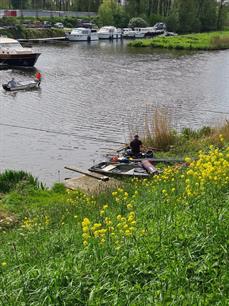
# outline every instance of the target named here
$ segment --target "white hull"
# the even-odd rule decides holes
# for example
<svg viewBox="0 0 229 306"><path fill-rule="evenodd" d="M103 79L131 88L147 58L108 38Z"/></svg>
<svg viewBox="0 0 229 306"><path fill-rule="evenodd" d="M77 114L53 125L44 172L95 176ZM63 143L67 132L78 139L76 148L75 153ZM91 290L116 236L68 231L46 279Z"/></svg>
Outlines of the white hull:
<svg viewBox="0 0 229 306"><path fill-rule="evenodd" d="M89 41L90 39L91 38L87 35L73 35L69 34L68 36L67 34L67 39L71 41Z"/></svg>
<svg viewBox="0 0 229 306"><path fill-rule="evenodd" d="M98 40L98 35L96 30L84 28L75 28L77 29L73 29L71 33L66 34L66 38L71 41L94 41Z"/></svg>
<svg viewBox="0 0 229 306"><path fill-rule="evenodd" d="M115 39L119 39L121 38L121 34L117 34L119 33L115 34L100 33L98 33L99 40L100 39L112 39L110 40Z"/></svg>
<svg viewBox="0 0 229 306"><path fill-rule="evenodd" d="M135 38L144 38L145 37L145 33L135 33Z"/></svg>
<svg viewBox="0 0 229 306"><path fill-rule="evenodd" d="M139 38L143 38L145 37L145 33L135 32L130 32L128 33L123 33L123 38L130 39Z"/></svg>
<svg viewBox="0 0 229 306"><path fill-rule="evenodd" d="M97 32L96 34L92 34L90 40L91 41L98 41L99 39Z"/></svg>
<svg viewBox="0 0 229 306"><path fill-rule="evenodd" d="M84 35L80 36L82 35L73 35L69 34L71 35L66 36L67 39L71 41L98 41L99 37L98 39L98 35L94 35L90 36Z"/></svg>

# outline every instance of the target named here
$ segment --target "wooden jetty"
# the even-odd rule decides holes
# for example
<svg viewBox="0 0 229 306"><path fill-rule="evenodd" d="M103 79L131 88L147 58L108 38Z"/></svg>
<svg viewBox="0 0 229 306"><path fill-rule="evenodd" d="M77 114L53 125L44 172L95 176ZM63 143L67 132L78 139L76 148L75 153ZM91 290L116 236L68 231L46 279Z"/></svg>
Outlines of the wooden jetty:
<svg viewBox="0 0 229 306"><path fill-rule="evenodd" d="M98 194L105 191L110 189L111 190L116 188L120 186L122 184L119 180L112 178L105 182L100 180L100 181L93 178L87 177L89 176L82 175L82 176L69 179L65 180L64 184L66 188L70 189L71 190L75 190L79 189L89 194Z"/></svg>
<svg viewBox="0 0 229 306"><path fill-rule="evenodd" d="M22 43L51 43L68 42L68 40L64 37L53 37L49 38L38 38L24 39L24 38L22 39L18 39L19 42Z"/></svg>
<svg viewBox="0 0 229 306"><path fill-rule="evenodd" d="M64 184L66 188L73 190L75 190L79 189L87 193L92 194L97 194L101 192L105 191L109 189L114 189L120 186L122 184L119 180L112 178L95 173L92 174L92 173L81 170L73 166L66 166L65 169L83 174L79 177L72 178L68 179L66 179Z"/></svg>

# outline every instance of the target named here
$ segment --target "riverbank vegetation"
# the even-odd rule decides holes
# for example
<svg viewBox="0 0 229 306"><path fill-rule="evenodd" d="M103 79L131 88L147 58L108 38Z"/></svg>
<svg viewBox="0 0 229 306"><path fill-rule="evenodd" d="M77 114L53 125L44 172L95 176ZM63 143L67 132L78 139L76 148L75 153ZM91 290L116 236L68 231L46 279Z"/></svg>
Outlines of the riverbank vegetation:
<svg viewBox="0 0 229 306"><path fill-rule="evenodd" d="M17 26L24 27L29 28L27 27L34 28L44 27L45 23L47 23L50 27L55 25L55 24L60 22L67 28L79 27L80 26L82 21L87 22L94 21L92 20L96 17L90 17L86 16L81 18L73 17L56 17L52 16L54 17L6 17L0 18L0 27L8 26L17 27Z"/></svg>
<svg viewBox="0 0 229 306"><path fill-rule="evenodd" d="M218 32L202 33L182 35L169 37L156 37L149 39L145 39L137 40L129 42L128 46L135 47L142 47L165 48L169 49L200 50L221 50L229 48L229 34L228 30L223 32Z"/></svg>
<svg viewBox="0 0 229 306"><path fill-rule="evenodd" d="M24 18L18 17L4 17L0 19L0 35L4 35L9 37L18 39L21 38L37 38L60 37L64 37L66 31L74 27L79 27L83 26L82 23L82 19L74 17L41 17L37 18L29 17ZM84 17L83 20L84 23L88 23L93 22L94 18L90 17ZM63 29L55 27L55 24L60 22L63 24L64 28Z"/></svg>
<svg viewBox="0 0 229 306"><path fill-rule="evenodd" d="M17 27L5 29L0 29L0 35L6 36L10 38L21 39L29 39L40 38L59 37L64 37L65 33L64 30L60 29L34 29L30 28L28 29L23 27L17 26Z"/></svg>
<svg viewBox="0 0 229 306"><path fill-rule="evenodd" d="M206 150L211 144L221 149L222 145L220 140L221 136L228 144L229 140L229 121L226 121L222 124L215 125L214 127L205 126L199 129L195 130L188 128L183 128L179 133L172 128L172 122L166 112L161 109L156 109L151 118L147 118L145 121L144 128L140 131L133 126L130 127L130 138L131 140L136 133L140 134L143 144L146 149L151 147L160 149L158 150L163 153L159 153L159 157L169 155L167 156L176 157L178 154L180 157L186 154L191 154L194 158L200 150Z"/></svg>
<svg viewBox="0 0 229 306"><path fill-rule="evenodd" d="M35 305L61 304L74 305L100 305L105 304L132 305L197 304L210 305L219 304L226 305L228 301L228 234L229 230L228 219L229 193L229 130L228 123L211 138L215 145L205 145L205 132L186 130L180 137L186 142L199 142L199 151L196 159L192 161L193 155L186 152L188 167L184 165L164 168L164 173L147 180L124 182L121 188L94 196L85 194L80 191L66 191L60 183L48 190L42 186L28 174L9 171L0 175L0 228L1 247L0 252L0 300L3 305L20 305L24 304Z"/></svg>

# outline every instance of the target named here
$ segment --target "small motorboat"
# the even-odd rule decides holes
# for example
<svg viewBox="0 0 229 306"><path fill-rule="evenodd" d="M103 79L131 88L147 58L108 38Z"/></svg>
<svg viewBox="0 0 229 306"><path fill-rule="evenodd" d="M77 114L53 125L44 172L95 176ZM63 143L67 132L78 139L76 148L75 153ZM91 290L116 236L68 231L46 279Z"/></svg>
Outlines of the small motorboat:
<svg viewBox="0 0 229 306"><path fill-rule="evenodd" d="M141 162L136 162L122 163L118 162L116 163L106 162L102 162L88 169L89 171L99 173L108 176L132 177L145 178L147 178L153 175L158 174L162 171L157 170L149 161L145 160Z"/></svg>
<svg viewBox="0 0 229 306"><path fill-rule="evenodd" d="M106 162L102 162L88 169L89 171L102 174L108 176L113 176L132 177L138 177L145 178L149 177L149 175L145 169L137 164L114 163L112 163Z"/></svg>
<svg viewBox="0 0 229 306"><path fill-rule="evenodd" d="M9 91L27 90L29 90L34 88L38 88L40 85L40 81L38 80L32 80L30 81L24 81L16 82L16 85L14 86L13 87L7 84L3 84L2 86L4 90Z"/></svg>

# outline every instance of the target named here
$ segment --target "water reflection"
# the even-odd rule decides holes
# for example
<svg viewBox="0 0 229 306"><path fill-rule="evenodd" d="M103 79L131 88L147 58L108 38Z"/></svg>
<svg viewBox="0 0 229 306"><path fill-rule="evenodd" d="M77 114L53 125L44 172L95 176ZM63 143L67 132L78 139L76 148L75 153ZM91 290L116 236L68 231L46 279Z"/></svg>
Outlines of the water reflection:
<svg viewBox="0 0 229 306"><path fill-rule="evenodd" d="M126 42L104 42L78 43L63 45L37 46L36 49L42 53L37 63L37 69L42 72L43 78L40 90L18 92L9 94L0 90L0 122L17 126L18 127L0 126L0 140L1 144L0 161L0 168L10 168L25 169L49 183L57 180L59 169L61 173L61 179L72 174L65 173L63 169L65 164L74 164L85 169L95 160L99 160L105 151L118 145L111 142L124 142L128 140L129 127L132 123L137 127L142 127L147 113L148 117L157 106L163 106L172 115L174 127L179 129L187 126L196 128L202 125L211 123L224 116L202 110L215 110L229 112L228 100L229 96L229 90L227 83L229 76L229 51L199 53L182 51L176 52L146 49L131 49L126 47ZM0 75L0 82L3 83L14 77L21 80L27 80L34 77L36 70L1 70ZM18 126L34 128L32 131ZM46 131L53 131L58 133L50 133Z"/></svg>

